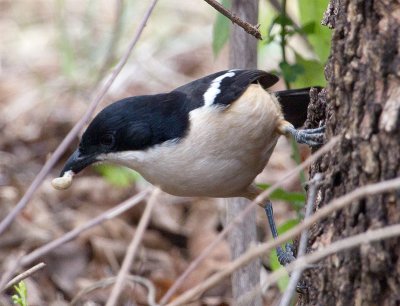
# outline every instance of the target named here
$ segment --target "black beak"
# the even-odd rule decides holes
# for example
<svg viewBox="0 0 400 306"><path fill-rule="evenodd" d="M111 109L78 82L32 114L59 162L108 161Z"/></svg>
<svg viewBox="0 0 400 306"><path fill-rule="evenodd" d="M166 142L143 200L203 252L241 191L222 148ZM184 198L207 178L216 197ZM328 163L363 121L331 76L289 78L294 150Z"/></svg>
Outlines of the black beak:
<svg viewBox="0 0 400 306"><path fill-rule="evenodd" d="M96 162L96 158L92 155L88 156L82 155L78 148L68 159L64 166L64 167L61 172L60 176L61 178L64 174L64 173L68 171L73 171L75 175L85 168L95 162Z"/></svg>

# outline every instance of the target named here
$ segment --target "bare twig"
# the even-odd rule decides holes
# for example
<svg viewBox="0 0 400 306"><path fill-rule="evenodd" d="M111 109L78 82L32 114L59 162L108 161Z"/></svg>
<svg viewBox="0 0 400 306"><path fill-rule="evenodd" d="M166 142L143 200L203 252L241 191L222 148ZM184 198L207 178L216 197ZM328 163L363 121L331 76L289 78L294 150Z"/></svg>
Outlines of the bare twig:
<svg viewBox="0 0 400 306"><path fill-rule="evenodd" d="M154 8L154 7L158 0L153 0L148 9L144 17L126 51L117 65L114 69L104 85L101 86L93 100L90 103L87 110L80 120L75 125L63 140L42 168L35 178L22 198L10 213L0 222L0 235L6 230L20 212L28 203L36 191L40 186L49 172L82 128L89 120L97 107L126 63L132 51L139 39Z"/></svg>
<svg viewBox="0 0 400 306"><path fill-rule="evenodd" d="M282 277L293 271L303 270L322 259L336 253L356 247L362 244L385 239L397 236L400 236L400 225L394 225L375 230L369 231L340 240L324 248L306 256L299 257L294 261L285 267L283 267L268 275L267 281L263 287L259 286L255 287L248 295L252 295L262 291L266 291L268 287L276 283Z"/></svg>
<svg viewBox="0 0 400 306"><path fill-rule="evenodd" d="M290 302L295 292L298 283L302 273L304 269L299 269L294 271L290 278L290 280L280 302L279 306L286 306L290 305ZM310 217L312 213L317 191L317 188L321 179L321 174L317 173L311 181L309 186L310 188L308 194L308 198L304 220ZM302 257L306 252L308 237L308 233L307 229L304 229L301 235L297 255L297 257Z"/></svg>
<svg viewBox="0 0 400 306"><path fill-rule="evenodd" d="M25 251L19 251L17 254L12 257L7 265L8 266L3 274L0 279L0 291L2 291L6 284L13 275L15 270L18 269L19 266L22 258L25 254Z"/></svg>
<svg viewBox="0 0 400 306"><path fill-rule="evenodd" d="M57 247L73 239L79 235L83 232L93 227L98 225L103 222L113 218L121 214L136 205L146 197L149 192L149 189L143 191L123 202L117 206L111 209L106 211L95 218L65 234L62 236L42 246L30 253L23 257L20 263L22 266L26 266L36 260L40 257Z"/></svg>
<svg viewBox="0 0 400 306"><path fill-rule="evenodd" d="M289 172L280 180L267 189L255 199L252 203L248 205L246 209L227 225L224 229L208 247L204 249L202 253L196 258L174 283L160 301L160 305L165 304L182 285L184 281L208 255L224 238L236 224L240 222L253 208L257 203L261 203L274 191L287 181L287 180L296 175L303 169L304 169L324 154L332 149L339 141L340 137L337 136L333 138L321 148L302 163Z"/></svg>
<svg viewBox="0 0 400 306"><path fill-rule="evenodd" d="M138 283L142 285L147 288L148 292L147 299L147 304L150 306L157 306L156 301L156 291L154 286L152 282L146 278L140 276L134 275L126 275L124 279L133 283ZM76 304L84 295L90 293L90 292L100 288L104 288L111 285L115 283L118 277L111 277L109 278L100 280L81 290L73 299L70 304L72 306Z"/></svg>
<svg viewBox="0 0 400 306"><path fill-rule="evenodd" d="M152 210L156 202L157 196L159 195L160 189L156 188L153 192L147 204L144 212L140 220L138 227L130 244L127 251L120 270L118 274L116 282L109 297L107 301L106 306L112 306L116 305L119 296L124 286L124 282L126 277L129 273L128 273L137 251L139 244L141 241L145 230L149 222Z"/></svg>
<svg viewBox="0 0 400 306"><path fill-rule="evenodd" d="M300 257L285 267L278 270L270 274L268 280L268 286L276 282L284 275L289 272L299 269L305 269L310 265L319 261L333 254L356 247L360 245L393 237L400 236L400 223L375 230L369 230L360 234L336 241L326 247L306 256Z"/></svg>
<svg viewBox="0 0 400 306"><path fill-rule="evenodd" d="M209 289L228 276L235 270L271 250L277 246L300 234L304 230L310 227L316 222L331 214L331 213L348 205L359 199L367 196L381 193L400 188L400 178L389 180L374 184L363 186L339 198L335 199L319 210L312 216L306 219L299 225L281 235L276 239L252 248L246 253L228 265L224 270L213 275L200 284L194 287L175 299L173 302L168 304L168 306L176 306L185 304L203 292ZM284 272L282 272L281 277Z"/></svg>
<svg viewBox="0 0 400 306"><path fill-rule="evenodd" d="M255 26L241 19L237 16L228 10L223 6L215 0L203 0L206 2L214 8L219 12L229 19L234 23L241 27L248 33L256 38L262 41L262 37L260 32L258 26Z"/></svg>
<svg viewBox="0 0 400 306"><path fill-rule="evenodd" d="M18 275L8 282L0 291L3 291L8 288L18 283L22 280L30 276L39 270L45 267L46 265L42 262L38 264L29 269L22 273Z"/></svg>

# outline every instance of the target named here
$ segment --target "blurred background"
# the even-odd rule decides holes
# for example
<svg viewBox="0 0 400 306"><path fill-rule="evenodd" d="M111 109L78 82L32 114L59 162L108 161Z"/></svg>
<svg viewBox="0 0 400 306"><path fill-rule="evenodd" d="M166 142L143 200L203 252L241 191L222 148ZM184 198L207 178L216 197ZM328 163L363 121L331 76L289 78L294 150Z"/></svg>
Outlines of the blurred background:
<svg viewBox="0 0 400 306"><path fill-rule="evenodd" d="M4 218L20 199L47 159L85 111L97 88L120 58L134 34L150 1L104 0L13 1L0 0L0 219ZM97 110L116 100L129 96L165 92L204 75L228 68L229 22L203 1L161 0L157 5L142 35L129 60ZM20 251L29 252L91 219L148 186L137 174L129 170L106 165L91 167L75 179L71 188L65 191L53 190L50 180L58 175L63 163L78 143L78 137L43 184L27 207L0 238L0 275ZM212 241L224 225L225 209L224 202L216 199L187 199L161 194L131 273L153 282L157 297L161 297L193 259ZM142 204L121 216L86 232L73 241L60 247L43 258L47 266L26 280L29 305L66 305L82 290L106 278L116 274L143 210ZM328 1L317 0L312 5L304 1L287 1L284 16L275 1L260 1L260 29L264 39L259 44L259 68L280 74L282 78L274 90L325 84L322 67L329 54L330 32L318 25ZM273 198L277 221L283 231L299 221L304 195L299 178L288 182ZM256 179L265 186L275 182L309 154L307 148L292 148L290 141L281 138L266 170ZM229 261L229 247L224 241L189 278L180 292L196 285ZM205 294L194 305L230 305L230 283L228 279ZM147 287L133 283L123 297L127 305L147 305ZM90 291L80 296L76 305L103 305L110 293L108 287ZM260 242L269 239L264 212L259 210L259 230ZM271 288L264 297L266 306L272 304L285 284ZM12 305L11 296L15 292L11 289L0 297L0 305ZM268 253L263 260L264 269L270 270L277 266ZM282 26L286 27L285 49L287 58L282 57Z"/></svg>

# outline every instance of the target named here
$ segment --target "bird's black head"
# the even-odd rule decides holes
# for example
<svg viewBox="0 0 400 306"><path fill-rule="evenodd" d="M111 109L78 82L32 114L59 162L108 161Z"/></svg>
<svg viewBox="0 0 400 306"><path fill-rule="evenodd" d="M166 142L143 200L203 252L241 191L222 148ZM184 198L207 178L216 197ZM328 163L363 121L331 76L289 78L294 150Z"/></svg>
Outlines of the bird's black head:
<svg viewBox="0 0 400 306"><path fill-rule="evenodd" d="M78 148L70 157L67 161L61 173L61 177L67 171L71 170L76 174L88 166L100 160L99 157L109 153L131 150L140 150L149 146L152 138L152 132L150 126L141 108L140 110L140 103L134 103L128 98L112 104L104 109L95 117L86 130L83 135Z"/></svg>
<svg viewBox="0 0 400 306"><path fill-rule="evenodd" d="M88 166L96 162L107 160L104 156L110 153L126 151L144 150L150 147L168 140L181 137L184 133L188 124L187 112L183 111L178 111L179 98L170 93L150 96L141 96L124 99L114 103L103 109L92 121L84 133L78 148L68 159L61 173L60 177L67 171L71 170L76 174Z"/></svg>

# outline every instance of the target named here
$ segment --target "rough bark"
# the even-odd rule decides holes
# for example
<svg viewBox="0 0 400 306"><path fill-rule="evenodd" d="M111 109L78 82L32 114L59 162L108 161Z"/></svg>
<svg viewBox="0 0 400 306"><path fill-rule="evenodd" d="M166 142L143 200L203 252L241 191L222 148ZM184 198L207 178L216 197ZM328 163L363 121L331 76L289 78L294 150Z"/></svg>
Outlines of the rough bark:
<svg viewBox="0 0 400 306"><path fill-rule="evenodd" d="M231 28L230 47L230 64L231 68L257 68L257 39L247 33L241 28L233 24ZM257 238L256 231L256 210L250 212L244 221L232 231L229 237L230 246L232 259L237 258L247 250L252 243L256 243ZM260 280L260 261L256 261L235 272L232 276L232 288L234 305L243 305L240 298L259 284ZM232 0L232 12L242 19L253 24L257 24L258 16L258 0ZM230 200L227 209L227 216L228 222L238 215L249 204L248 200L238 198ZM251 301L246 300L246 305L262 306L261 295L255 295Z"/></svg>
<svg viewBox="0 0 400 306"><path fill-rule="evenodd" d="M311 172L322 172L325 178L319 192L316 209L333 199L349 192L360 186L400 176L400 2L396 0L340 0L332 0L324 21L334 28L331 55L326 70L328 89L320 94L316 105L309 106L320 111L326 108L327 139L334 135L343 134L341 143L312 168ZM308 286L308 294L301 295L299 305L400 305L400 239L391 239L367 245L345 252L336 254L319 263L316 268L309 269L304 275L304 280ZM309 241L309 252L346 237L372 229L400 222L400 192L364 198L318 224L312 229ZM322 115L314 113L314 121Z"/></svg>

